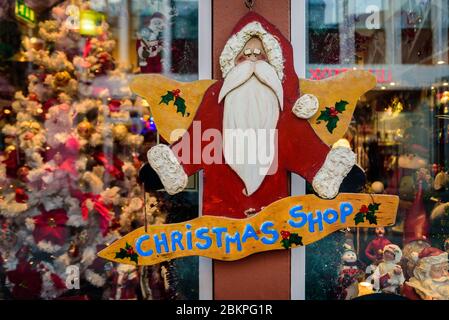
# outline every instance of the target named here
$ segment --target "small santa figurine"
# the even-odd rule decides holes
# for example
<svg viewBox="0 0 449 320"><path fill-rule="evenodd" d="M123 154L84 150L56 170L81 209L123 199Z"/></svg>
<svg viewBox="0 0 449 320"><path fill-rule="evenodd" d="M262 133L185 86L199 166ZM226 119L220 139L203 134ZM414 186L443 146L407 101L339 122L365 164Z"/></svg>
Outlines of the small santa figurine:
<svg viewBox="0 0 449 320"><path fill-rule="evenodd" d="M385 237L385 227L377 227L375 230L376 238L369 242L365 250L365 254L369 260L370 259L372 263L367 267L366 272L367 275L371 275L377 267L382 260L383 256L383 251L385 246L392 243Z"/></svg>
<svg viewBox="0 0 449 320"><path fill-rule="evenodd" d="M338 296L340 300L350 300L355 298L359 295L358 288L359 280L362 275L363 277L363 272L359 269L359 265L358 261L357 256L353 249L347 247L343 254L341 259L342 263L340 268L338 281L339 283L338 292L339 292Z"/></svg>
<svg viewBox="0 0 449 320"><path fill-rule="evenodd" d="M389 244L384 247L383 254L383 260L376 268L372 277L374 281L374 290L386 293L399 293L400 287L404 284L405 280L401 266L398 263L400 262L402 255L402 251L397 245Z"/></svg>
<svg viewBox="0 0 449 320"><path fill-rule="evenodd" d="M163 44L162 35L166 25L166 18L162 13L156 12L149 19L147 26L143 28L138 34L138 39L136 43L139 65L142 73L161 73L163 68L163 61L162 56Z"/></svg>
<svg viewBox="0 0 449 320"><path fill-rule="evenodd" d="M111 294L109 298L111 300L137 300L137 295L139 283L139 278L137 270L135 266L123 264L119 264L117 268L112 273L108 280L111 285Z"/></svg>
<svg viewBox="0 0 449 320"><path fill-rule="evenodd" d="M436 248L430 247L422 250L417 257L417 265L413 272L414 276L404 284L402 294L409 299L414 300L449 300L449 277L448 270L449 266L448 261L448 253Z"/></svg>

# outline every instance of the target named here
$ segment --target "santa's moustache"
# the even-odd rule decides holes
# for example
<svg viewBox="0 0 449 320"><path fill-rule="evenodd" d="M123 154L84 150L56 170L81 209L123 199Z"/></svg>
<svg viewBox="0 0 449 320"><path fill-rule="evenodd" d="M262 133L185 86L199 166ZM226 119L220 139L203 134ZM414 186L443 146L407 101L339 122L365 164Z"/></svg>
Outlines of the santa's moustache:
<svg viewBox="0 0 449 320"><path fill-rule="evenodd" d="M275 70L270 64L264 61L245 61L232 69L225 79L219 97L219 103L224 99L223 133L223 151L226 162L238 175L244 181L247 195L254 193L259 187L267 174L273 174L277 171L276 128L279 117L279 113L283 108L283 88Z"/></svg>

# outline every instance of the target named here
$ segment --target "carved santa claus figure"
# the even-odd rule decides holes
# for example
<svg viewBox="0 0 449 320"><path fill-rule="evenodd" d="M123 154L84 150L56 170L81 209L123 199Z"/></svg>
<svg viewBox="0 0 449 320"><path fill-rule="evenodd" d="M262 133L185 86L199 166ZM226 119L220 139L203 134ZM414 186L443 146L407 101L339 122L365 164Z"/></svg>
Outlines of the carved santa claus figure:
<svg viewBox="0 0 449 320"><path fill-rule="evenodd" d="M386 293L399 293L400 288L405 280L401 266L398 264L402 256L402 251L397 245L389 244L384 247L383 252L383 262L379 263L379 264L374 272L372 277L374 281L374 289Z"/></svg>
<svg viewBox="0 0 449 320"><path fill-rule="evenodd" d="M449 300L449 294L448 253L436 248L429 247L422 250L417 258L418 262L413 272L413 277L404 284L403 295L408 298L414 300Z"/></svg>
<svg viewBox="0 0 449 320"><path fill-rule="evenodd" d="M197 112L192 125L179 141L170 146L160 144L150 149L147 155L150 166L143 167L140 175L148 190L163 187L170 194L181 192L186 186L188 176L204 169L203 214L246 219L248 213L257 213L265 206L289 195L289 172L297 173L310 182L318 195L324 198L334 198L338 193L343 181L348 175L362 177L351 186L355 192L364 181L364 172L355 165L356 155L347 147L330 148L319 138L305 118L313 116L318 109L318 99L311 95L300 96L298 78L293 68L292 47L286 38L271 24L254 12L245 16L239 23L224 48L220 57L220 64L224 80L218 81L208 89ZM210 146L211 132L221 132L220 153L211 153Z"/></svg>
<svg viewBox="0 0 449 320"><path fill-rule="evenodd" d="M300 95L298 77L294 70L292 45L276 27L254 12L250 12L242 18L234 29L220 56L220 63L223 79L216 82L208 88L188 130L171 146L162 144L154 146L147 152L148 164L140 170L140 178L145 184L146 191L163 188L171 195L184 191L189 177L203 169L203 215L223 216L241 219L257 213L264 207L289 195L289 172L297 173L310 182L318 195L328 199L334 198L346 183L356 177L358 182L350 183L351 189L343 190L356 192L364 182L364 172L355 165L356 155L347 147L331 148L323 142L306 119L312 117L319 108L318 99L311 94ZM241 281L234 281L232 297L241 296L241 292L246 292L245 297L258 297L269 281L277 282L274 269L269 277L266 270L262 281L254 281L251 288ZM247 273L258 278L258 273L247 269L242 264L232 276L228 270L228 278L235 279ZM234 265L228 261L227 266Z"/></svg>

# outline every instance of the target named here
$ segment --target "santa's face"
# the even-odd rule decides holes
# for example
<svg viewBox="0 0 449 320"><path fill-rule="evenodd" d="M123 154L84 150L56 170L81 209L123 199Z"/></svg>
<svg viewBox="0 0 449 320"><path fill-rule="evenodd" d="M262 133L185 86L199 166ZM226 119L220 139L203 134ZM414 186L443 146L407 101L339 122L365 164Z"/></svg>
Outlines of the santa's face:
<svg viewBox="0 0 449 320"><path fill-rule="evenodd" d="M148 27L153 33L158 34L164 31L165 23L163 19L162 18L158 18L154 17L156 18L152 18Z"/></svg>
<svg viewBox="0 0 449 320"><path fill-rule="evenodd" d="M275 69L266 60L266 56L260 39L251 38L236 58L236 66L226 75L219 97L219 103L224 99L223 133L223 151L225 160L244 182L245 186L244 193L248 196L254 193L262 183L266 175L275 173L277 169L276 153L277 139L276 129L280 111L283 106L283 88Z"/></svg>
<svg viewBox="0 0 449 320"><path fill-rule="evenodd" d="M447 281L449 280L448 275L448 270L449 266L447 262L442 263L431 265L430 272L430 276L433 280L438 282L443 281Z"/></svg>
<svg viewBox="0 0 449 320"><path fill-rule="evenodd" d="M237 56L235 60L235 64L237 65L245 61L251 61L255 62L260 60L267 61L267 56L261 40L259 38L253 37L248 41L243 49Z"/></svg>

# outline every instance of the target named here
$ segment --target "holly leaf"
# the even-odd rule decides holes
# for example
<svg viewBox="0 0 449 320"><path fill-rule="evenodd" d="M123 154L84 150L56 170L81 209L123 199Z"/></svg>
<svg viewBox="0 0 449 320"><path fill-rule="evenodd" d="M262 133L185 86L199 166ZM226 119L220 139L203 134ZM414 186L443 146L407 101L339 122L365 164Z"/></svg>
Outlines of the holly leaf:
<svg viewBox="0 0 449 320"><path fill-rule="evenodd" d="M377 217L375 213L370 211L370 213L369 211L366 215L367 222L368 220L370 224L374 224L377 225Z"/></svg>
<svg viewBox="0 0 449 320"><path fill-rule="evenodd" d="M380 206L380 204L378 203L373 203L368 206L369 211L378 211Z"/></svg>
<svg viewBox="0 0 449 320"><path fill-rule="evenodd" d="M183 98L179 97L177 97L174 103L174 104L177 108L177 113L179 112L184 116L185 116L186 110L185 100Z"/></svg>
<svg viewBox="0 0 449 320"><path fill-rule="evenodd" d="M125 245L125 249L127 249L131 248L131 244L130 246L127 242Z"/></svg>
<svg viewBox="0 0 449 320"><path fill-rule="evenodd" d="M290 244L300 245L303 246L302 239L303 238L296 233L292 233L294 234L291 234L290 239Z"/></svg>
<svg viewBox="0 0 449 320"><path fill-rule="evenodd" d="M281 242L282 246L286 249L289 249L291 246L289 239L283 239Z"/></svg>
<svg viewBox="0 0 449 320"><path fill-rule="evenodd" d="M335 105L335 109L340 113L341 113L345 111L346 111L346 107L349 103L347 101L341 100L341 101L336 103Z"/></svg>
<svg viewBox="0 0 449 320"><path fill-rule="evenodd" d="M365 220L365 214L360 212L359 213L358 212L354 218L354 220L357 226L359 223L363 223Z"/></svg>
<svg viewBox="0 0 449 320"><path fill-rule="evenodd" d="M123 248L121 248L119 252L116 252L115 257L116 258L121 259L125 259L127 256L127 251Z"/></svg>
<svg viewBox="0 0 449 320"><path fill-rule="evenodd" d="M330 108L326 107L326 109L322 111L321 112L320 116L317 119L317 120L318 125L320 121L328 121L330 118Z"/></svg>
<svg viewBox="0 0 449 320"><path fill-rule="evenodd" d="M137 253L133 253L130 257L130 260L136 263L137 266L138 263L138 257Z"/></svg>
<svg viewBox="0 0 449 320"><path fill-rule="evenodd" d="M337 117L331 117L331 119L330 117L326 126L329 132L332 134L334 130L337 126L337 124L339 120L339 118Z"/></svg>
<svg viewBox="0 0 449 320"><path fill-rule="evenodd" d="M174 95L171 91L167 91L167 94L162 96L161 95L161 100L159 104L163 104L163 103L167 105L168 105L168 103L174 100Z"/></svg>

